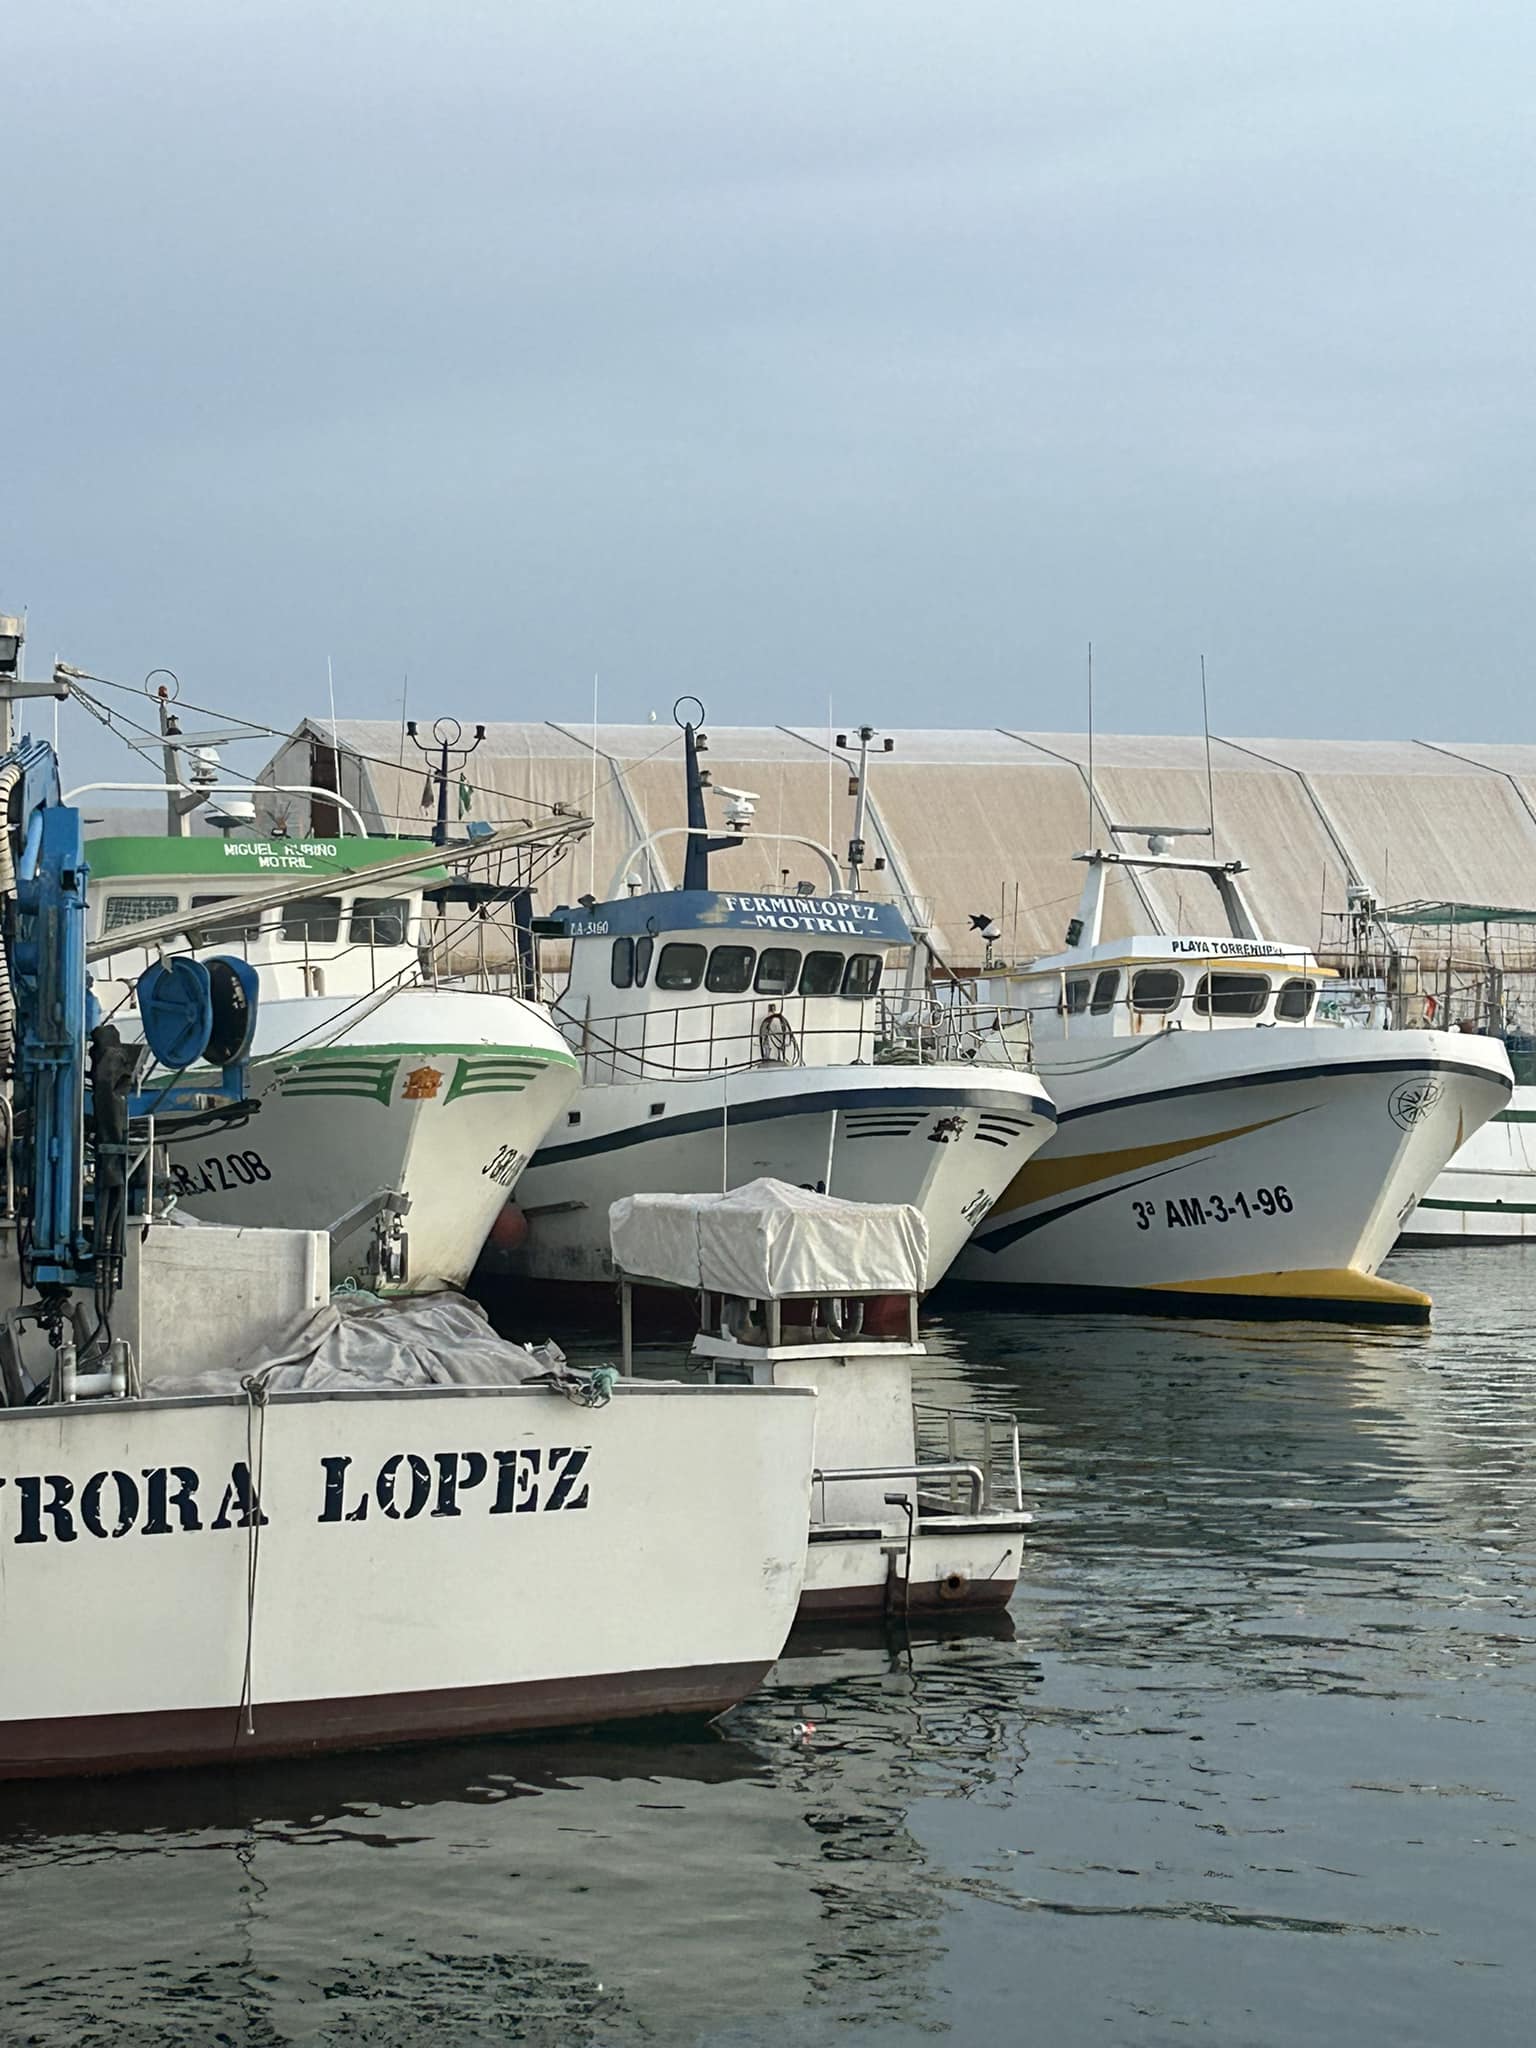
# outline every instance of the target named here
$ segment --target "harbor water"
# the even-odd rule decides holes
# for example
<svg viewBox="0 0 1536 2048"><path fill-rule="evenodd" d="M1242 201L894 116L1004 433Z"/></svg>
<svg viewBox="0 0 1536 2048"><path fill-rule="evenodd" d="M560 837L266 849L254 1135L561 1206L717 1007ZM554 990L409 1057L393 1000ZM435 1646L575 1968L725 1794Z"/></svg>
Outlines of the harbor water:
<svg viewBox="0 0 1536 2048"><path fill-rule="evenodd" d="M942 1314L929 1322L931 1391L1019 1410L1036 1525L1008 1625L991 1634L840 1641L795 1652L721 1731L453 1745L227 1772L5 1788L0 1795L0 2040L81 2048L205 2044L713 2044L731 2048L932 2042L1313 2044L1524 2043L1536 1994L1536 1338L1536 1251L1509 1249L1400 1256L1389 1273L1436 1295L1431 1329Z"/></svg>

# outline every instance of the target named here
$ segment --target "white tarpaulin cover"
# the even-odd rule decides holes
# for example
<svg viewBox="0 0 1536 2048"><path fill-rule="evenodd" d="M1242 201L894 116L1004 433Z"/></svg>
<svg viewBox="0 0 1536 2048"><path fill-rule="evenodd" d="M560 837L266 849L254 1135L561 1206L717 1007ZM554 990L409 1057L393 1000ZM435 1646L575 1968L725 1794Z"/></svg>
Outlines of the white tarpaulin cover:
<svg viewBox="0 0 1536 2048"><path fill-rule="evenodd" d="M771 1179L760 1179L721 1195L638 1194L620 1199L610 1207L610 1239L615 1262L627 1276L756 1299L802 1295L847 1295L920 1292L924 1284L929 1234L924 1216L913 1206L853 1203Z"/></svg>

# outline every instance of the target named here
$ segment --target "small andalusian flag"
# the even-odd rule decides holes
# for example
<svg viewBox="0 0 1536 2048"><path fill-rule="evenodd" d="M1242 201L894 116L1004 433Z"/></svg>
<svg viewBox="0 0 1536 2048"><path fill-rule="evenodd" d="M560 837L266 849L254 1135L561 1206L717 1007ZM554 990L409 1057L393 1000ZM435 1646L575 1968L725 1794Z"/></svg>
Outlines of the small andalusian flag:
<svg viewBox="0 0 1536 2048"><path fill-rule="evenodd" d="M473 794L472 786L461 772L458 787L458 816L464 818L472 808Z"/></svg>

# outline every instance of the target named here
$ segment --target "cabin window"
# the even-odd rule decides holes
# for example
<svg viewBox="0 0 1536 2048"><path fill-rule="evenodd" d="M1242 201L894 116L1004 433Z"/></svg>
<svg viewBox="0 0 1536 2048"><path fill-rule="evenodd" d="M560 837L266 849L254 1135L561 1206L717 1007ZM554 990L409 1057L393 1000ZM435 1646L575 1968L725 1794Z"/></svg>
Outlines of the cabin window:
<svg viewBox="0 0 1536 2048"><path fill-rule="evenodd" d="M654 938L648 934L642 936L635 941L634 969L634 986L644 987L649 974L655 947Z"/></svg>
<svg viewBox="0 0 1536 2048"><path fill-rule="evenodd" d="M359 897L354 900L349 925L349 935L351 943L393 947L405 945L410 909L410 899L378 899Z"/></svg>
<svg viewBox="0 0 1536 2048"><path fill-rule="evenodd" d="M1091 978L1084 976L1070 978L1065 981L1063 1007L1068 1015L1080 1014L1088 1010L1090 997Z"/></svg>
<svg viewBox="0 0 1536 2048"><path fill-rule="evenodd" d="M1317 984L1313 979L1297 978L1283 982L1277 997L1275 1014L1278 1020L1303 1021L1310 1012L1317 993Z"/></svg>
<svg viewBox="0 0 1536 2048"><path fill-rule="evenodd" d="M1109 1012L1113 1007L1118 995L1120 980L1119 969L1108 969L1100 972L1094 980L1090 1007L1092 1014L1099 1015Z"/></svg>
<svg viewBox="0 0 1536 2048"><path fill-rule="evenodd" d="M634 940L626 936L617 938L613 941L611 955L611 980L614 988L629 989L634 984Z"/></svg>
<svg viewBox="0 0 1536 2048"><path fill-rule="evenodd" d="M223 914L188 929L188 939L193 946L200 947L244 942L259 936L262 913L260 906L241 911L239 899L226 896L193 895L190 906L194 910L219 909Z"/></svg>
<svg viewBox="0 0 1536 2048"><path fill-rule="evenodd" d="M883 963L879 954L855 954L848 959L840 989L844 996L865 997L873 995L878 989Z"/></svg>
<svg viewBox="0 0 1536 2048"><path fill-rule="evenodd" d="M290 903L283 908L281 933L284 940L332 943L339 939L342 905L340 897L317 897Z"/></svg>
<svg viewBox="0 0 1536 2048"><path fill-rule="evenodd" d="M1132 1003L1138 1011L1168 1011L1177 1006L1183 995L1182 977L1176 970L1162 968L1148 968L1137 971L1132 981Z"/></svg>
<svg viewBox="0 0 1536 2048"><path fill-rule="evenodd" d="M764 948L760 954L754 984L756 992L772 996L787 996L794 993L799 967L800 956L797 950L790 948Z"/></svg>
<svg viewBox="0 0 1536 2048"><path fill-rule="evenodd" d="M110 933L129 926L175 913L181 907L178 895L137 894L107 896L103 932Z"/></svg>
<svg viewBox="0 0 1536 2048"><path fill-rule="evenodd" d="M706 948L699 943L670 942L662 948L657 963L655 981L657 988L664 991L682 991L698 988L703 978L706 960Z"/></svg>
<svg viewBox="0 0 1536 2048"><path fill-rule="evenodd" d="M736 945L718 945L711 950L706 977L708 991L721 994L742 994L750 987L756 956L754 948Z"/></svg>
<svg viewBox="0 0 1536 2048"><path fill-rule="evenodd" d="M1210 973L1201 977L1196 989L1194 1004L1197 1014L1222 1017L1254 1017L1261 1014L1269 1000L1270 984L1267 976L1230 973Z"/></svg>
<svg viewBox="0 0 1536 2048"><path fill-rule="evenodd" d="M836 995L841 991L844 963L843 954L820 951L808 953L804 959L800 982L801 997Z"/></svg>

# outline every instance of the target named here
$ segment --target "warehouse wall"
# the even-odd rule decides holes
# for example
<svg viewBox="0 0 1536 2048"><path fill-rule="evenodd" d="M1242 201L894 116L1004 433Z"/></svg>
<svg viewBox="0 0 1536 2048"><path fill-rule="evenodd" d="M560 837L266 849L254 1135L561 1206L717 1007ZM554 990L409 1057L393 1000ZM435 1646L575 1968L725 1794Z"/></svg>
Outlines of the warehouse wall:
<svg viewBox="0 0 1536 2048"><path fill-rule="evenodd" d="M1519 908L1536 904L1536 747L1443 743L1212 739L1211 768L1218 854L1249 864L1245 885L1262 927L1276 939L1315 945L1326 913L1342 911L1349 882L1371 888L1383 903L1447 897ZM942 955L959 969L981 964L970 916L988 912L1004 927L1004 953L1019 958L1058 947L1083 882L1076 855L1089 840L1088 740L1076 734L950 729L896 731L894 753L873 755L867 840L888 868L865 877L873 893L910 896ZM638 851L647 834L683 823L682 736L673 726L598 726L595 779L591 728L574 723L492 724L468 767L477 815L495 822L546 815L555 802L596 817L592 843L569 856L544 890L546 908L634 873L646 886L674 886L681 874L682 838L664 836L643 859ZM715 784L756 792L756 824L747 845L718 859L717 885L753 890L825 880L823 860L800 840L825 843L841 861L851 829L850 761L822 728L710 727L706 762ZM1136 853L1146 845L1124 827L1203 827L1207 821L1206 742L1197 737L1096 735L1094 843ZM428 831L432 812L421 805L425 764L390 721L340 721L341 786L378 830ZM1214 894L1202 878L1128 872L1109 888L1105 932L1210 930L1218 920ZM330 721L306 721L270 764L266 780L309 782L312 745L330 746ZM272 799L293 830L311 829L302 799ZM1211 842L1194 837L1172 848L1198 856ZM723 802L713 799L710 816L723 826Z"/></svg>

